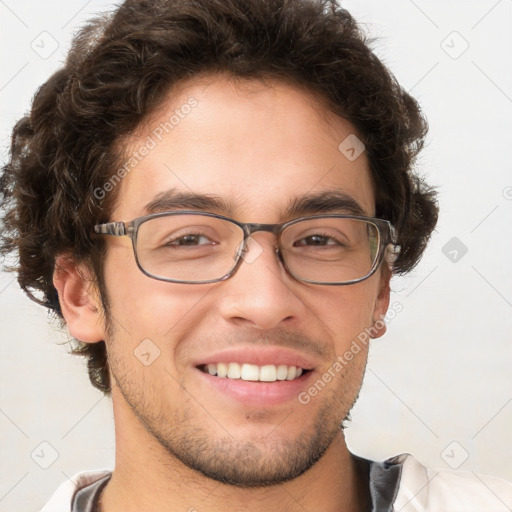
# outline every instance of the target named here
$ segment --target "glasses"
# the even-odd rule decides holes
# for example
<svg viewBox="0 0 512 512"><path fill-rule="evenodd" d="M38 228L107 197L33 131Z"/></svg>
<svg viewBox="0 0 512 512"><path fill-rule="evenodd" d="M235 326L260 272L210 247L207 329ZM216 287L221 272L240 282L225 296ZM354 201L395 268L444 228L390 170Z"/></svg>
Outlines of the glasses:
<svg viewBox="0 0 512 512"><path fill-rule="evenodd" d="M249 257L251 235L259 231L269 232L276 236L276 256L290 275L297 280L308 283L324 285L346 285L363 281L375 273L385 257L389 260L395 253L395 231L389 221L368 217L349 215L320 215L298 218L282 224L266 224L242 223L217 214L192 211L173 211L153 214L137 218L129 222L111 222L94 226L95 233L100 235L127 236L131 238L136 262L142 272L152 278L168 282L194 284L220 282L234 275L243 260L250 263L255 259L256 249L262 250L258 243Z"/></svg>

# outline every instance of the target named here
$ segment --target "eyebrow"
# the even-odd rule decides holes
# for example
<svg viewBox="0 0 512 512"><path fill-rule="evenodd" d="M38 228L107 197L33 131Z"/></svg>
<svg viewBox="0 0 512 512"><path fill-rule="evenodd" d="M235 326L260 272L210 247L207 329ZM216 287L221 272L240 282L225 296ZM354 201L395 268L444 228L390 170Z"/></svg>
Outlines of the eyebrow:
<svg viewBox="0 0 512 512"><path fill-rule="evenodd" d="M367 215L361 205L351 196L340 191L325 191L299 197L293 200L285 211L286 217L293 218L307 215L318 214L325 214L334 213L358 215L362 216Z"/></svg>
<svg viewBox="0 0 512 512"><path fill-rule="evenodd" d="M292 199L287 207L280 212L284 218L291 219L309 215L335 213L359 215L366 215L363 208L351 195L338 191L326 191L306 195ZM145 211L150 214L181 209L185 209L214 212L233 217L233 213L236 209L232 202L214 195L198 194L191 192L182 192L172 189L159 194L145 206Z"/></svg>
<svg viewBox="0 0 512 512"><path fill-rule="evenodd" d="M232 203L219 197L212 195L197 194L190 192L179 192L172 189L157 195L154 199L145 206L145 210L150 214L181 209L200 210L216 212L220 212L226 215L231 215L234 209Z"/></svg>

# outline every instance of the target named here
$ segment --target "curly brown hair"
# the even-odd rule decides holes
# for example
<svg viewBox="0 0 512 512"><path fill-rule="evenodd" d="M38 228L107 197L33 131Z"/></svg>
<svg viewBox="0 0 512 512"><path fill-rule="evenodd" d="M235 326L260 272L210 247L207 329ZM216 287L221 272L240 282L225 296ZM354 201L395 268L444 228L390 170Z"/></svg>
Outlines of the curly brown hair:
<svg viewBox="0 0 512 512"><path fill-rule="evenodd" d="M354 124L365 145L376 192L376 215L394 223L401 251L393 267L395 273L406 273L418 262L437 221L438 210L434 192L411 169L424 141L428 126L417 103L400 85L369 47L372 41L362 32L351 15L332 0L128 0L111 15L94 18L75 37L65 65L45 82L35 95L30 113L18 121L13 130L10 158L0 174L0 197L3 223L0 250L4 256L17 255L18 282L29 297L63 317L52 279L57 256L66 254L92 268L108 318L108 297L104 285L102 265L106 249L103 240L94 239L90 229L96 224L109 221L119 186L99 202L93 193L112 177L123 158L118 142L139 126L155 109L175 84L202 74L222 72L238 78L272 78L296 84L324 98L332 110ZM105 342L87 344L75 339L72 353L87 357L90 382L107 395L111 394Z"/></svg>

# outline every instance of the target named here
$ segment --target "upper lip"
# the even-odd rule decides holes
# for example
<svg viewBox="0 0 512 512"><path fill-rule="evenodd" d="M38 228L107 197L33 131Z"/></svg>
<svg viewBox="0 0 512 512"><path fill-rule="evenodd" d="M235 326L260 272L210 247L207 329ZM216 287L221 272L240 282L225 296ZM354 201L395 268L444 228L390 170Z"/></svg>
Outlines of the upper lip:
<svg viewBox="0 0 512 512"><path fill-rule="evenodd" d="M194 363L196 367L209 364L224 363L234 362L240 364L252 364L260 366L269 365L283 365L300 367L305 370L313 370L316 364L308 357L292 350L280 347L261 347L251 346L249 347L241 347L228 349L213 353L200 359Z"/></svg>

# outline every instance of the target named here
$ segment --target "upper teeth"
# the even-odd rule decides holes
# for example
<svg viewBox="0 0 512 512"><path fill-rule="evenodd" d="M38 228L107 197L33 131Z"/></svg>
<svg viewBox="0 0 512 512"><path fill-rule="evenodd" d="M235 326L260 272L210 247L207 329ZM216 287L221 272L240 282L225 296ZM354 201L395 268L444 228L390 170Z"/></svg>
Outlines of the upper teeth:
<svg viewBox="0 0 512 512"><path fill-rule="evenodd" d="M227 363L206 364L205 370L211 375L216 375L219 377L225 377L233 379L240 379L248 381L257 381L272 382L278 380L292 380L299 377L303 372L302 368L294 366L282 365L265 365L261 366L250 364L241 364L233 362Z"/></svg>

